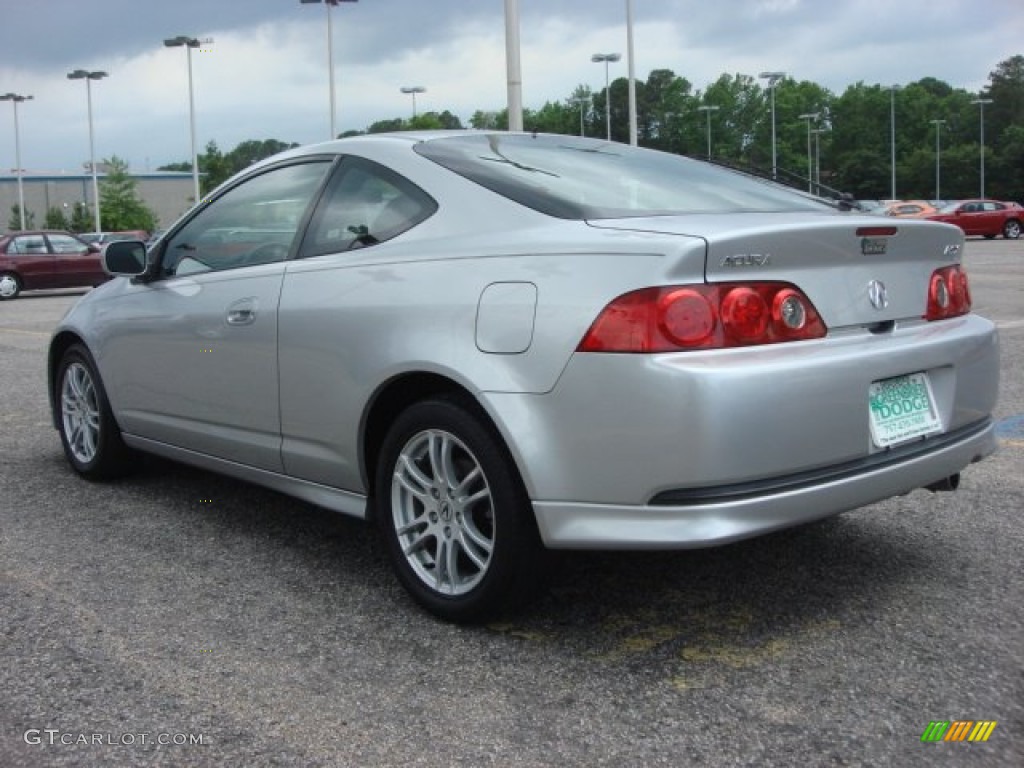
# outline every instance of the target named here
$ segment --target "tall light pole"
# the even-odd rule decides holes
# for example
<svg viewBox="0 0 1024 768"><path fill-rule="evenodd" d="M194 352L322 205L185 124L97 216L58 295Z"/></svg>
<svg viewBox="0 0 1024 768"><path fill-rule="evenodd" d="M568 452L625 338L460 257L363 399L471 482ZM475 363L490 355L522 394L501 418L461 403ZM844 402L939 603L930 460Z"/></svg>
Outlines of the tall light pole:
<svg viewBox="0 0 1024 768"><path fill-rule="evenodd" d="M929 122L935 126L936 142L936 156L935 179L935 202L937 203L941 200L940 193L940 170L941 144L940 140L941 126L945 124L947 120L941 119L934 119Z"/></svg>
<svg viewBox="0 0 1024 768"><path fill-rule="evenodd" d="M89 156L92 184L94 219L94 232L101 232L100 202L98 187L97 170L95 158L93 120L91 93L91 81L103 79L108 76L106 72L100 71L89 71L81 69L77 69L67 74L67 78L73 80L84 79L87 87L88 122L89 134Z"/></svg>
<svg viewBox="0 0 1024 768"><path fill-rule="evenodd" d="M895 84L889 87L891 92L890 107L890 121L891 187L891 199L896 201L896 144L895 121L895 94L901 87Z"/></svg>
<svg viewBox="0 0 1024 768"><path fill-rule="evenodd" d="M629 134L631 146L637 146L638 142L637 108L636 97L635 68L633 25L633 0L627 0L626 4L627 26L627 57L628 89Z"/></svg>
<svg viewBox="0 0 1024 768"><path fill-rule="evenodd" d="M811 123L819 118L820 113L817 112L813 113L807 113L799 115L798 119L806 120L807 128L807 152L808 174L808 192L813 194L813 182L812 178L813 174L812 151L812 132Z"/></svg>
<svg viewBox="0 0 1024 768"><path fill-rule="evenodd" d="M778 173L778 161L775 152L775 88L778 84L778 81L785 77L785 72L763 72L757 76L768 81L768 90L771 97L771 177L774 178Z"/></svg>
<svg viewBox="0 0 1024 768"><path fill-rule="evenodd" d="M426 92L426 88L422 86L404 86L399 89L404 94L411 95L412 99L413 115L413 119L415 119L417 115L416 100L416 95Z"/></svg>
<svg viewBox="0 0 1024 768"><path fill-rule="evenodd" d="M591 61L595 63L604 63L606 74L606 90L605 94L606 108L606 130L607 140L611 142L610 93L609 64L613 62L618 62L621 58L621 53L597 53L592 55Z"/></svg>
<svg viewBox="0 0 1024 768"><path fill-rule="evenodd" d="M23 95L10 92L0 96L0 101L11 101L13 105L16 159L16 174L18 190L20 221L20 228L23 232L26 228L26 220L23 185L23 173L21 165L19 124L18 117L18 104L33 99L33 95Z"/></svg>
<svg viewBox="0 0 1024 768"><path fill-rule="evenodd" d="M710 161L712 157L711 117L711 113L720 109L720 106L710 105L702 105L697 107L697 111L706 113L706 127L707 149L707 157Z"/></svg>
<svg viewBox="0 0 1024 768"><path fill-rule="evenodd" d="M507 77L507 106L509 131L517 132L523 130L522 83L520 47L520 21L518 0L505 0L506 61Z"/></svg>
<svg viewBox="0 0 1024 768"><path fill-rule="evenodd" d="M580 136L585 137L584 120L584 107L591 101L587 98L581 97L576 97L571 100L572 104L579 106L580 110Z"/></svg>
<svg viewBox="0 0 1024 768"><path fill-rule="evenodd" d="M331 8L342 2L358 2L358 0L300 0L300 4L316 4L322 2L326 5L327 19L327 48L329 83L329 113L330 139L337 139L336 122L336 106L334 72L333 39L333 32Z"/></svg>
<svg viewBox="0 0 1024 768"><path fill-rule="evenodd" d="M831 128L820 128L813 130L815 149L815 183L820 193L820 135L831 131Z"/></svg>
<svg viewBox="0 0 1024 768"><path fill-rule="evenodd" d="M163 44L167 47L184 47L187 55L190 115L190 127L191 159L194 189L194 202L198 205L201 199L196 141L195 109L191 51L194 48L198 48L202 44L200 40L194 37L186 36L178 36L173 38L165 39Z"/></svg>
<svg viewBox="0 0 1024 768"><path fill-rule="evenodd" d="M980 198L985 198L985 150L984 127L984 105L993 103L993 99L977 98L970 103L979 105L980 113Z"/></svg>

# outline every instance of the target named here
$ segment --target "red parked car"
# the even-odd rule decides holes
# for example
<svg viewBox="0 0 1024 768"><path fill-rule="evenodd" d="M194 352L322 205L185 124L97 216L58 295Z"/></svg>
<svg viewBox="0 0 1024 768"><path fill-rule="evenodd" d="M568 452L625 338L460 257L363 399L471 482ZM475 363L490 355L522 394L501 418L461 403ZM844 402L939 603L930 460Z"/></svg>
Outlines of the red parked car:
<svg viewBox="0 0 1024 768"><path fill-rule="evenodd" d="M975 199L955 202L940 208L938 212L924 217L930 220L945 222L957 225L968 235L981 235L990 239L1000 235L1008 239L1020 238L1024 224L1024 208L1014 202L1003 202L992 200Z"/></svg>
<svg viewBox="0 0 1024 768"><path fill-rule="evenodd" d="M69 233L58 231L16 231L0 237L0 300L14 299L24 290L96 286L111 278L101 267L100 247L86 243Z"/></svg>

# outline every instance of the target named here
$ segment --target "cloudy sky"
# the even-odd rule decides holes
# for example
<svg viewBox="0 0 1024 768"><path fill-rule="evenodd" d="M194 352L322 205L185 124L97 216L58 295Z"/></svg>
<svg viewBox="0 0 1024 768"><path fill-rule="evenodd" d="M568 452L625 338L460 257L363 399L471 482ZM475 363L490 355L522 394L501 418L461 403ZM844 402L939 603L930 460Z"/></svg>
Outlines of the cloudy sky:
<svg viewBox="0 0 1024 768"><path fill-rule="evenodd" d="M118 154L140 172L189 157L188 85L185 49L165 49L161 40L183 34L215 41L192 53L199 151L212 139L225 151L250 138L306 143L326 139L329 135L325 5L303 5L297 0L0 0L0 91L35 96L18 108L24 169L77 172L89 155L85 84L65 78L72 69L105 70L111 76L92 85L97 158ZM702 90L724 72L756 75L763 70L783 70L796 79L816 82L839 94L851 83L906 83L930 76L976 93L999 62L1024 51L1024 0L634 0L636 75L643 79L655 68L669 68ZM418 101L419 111L450 110L466 122L475 110L506 107L504 0L358 0L333 9L338 131L365 128L374 121L411 115L411 98L399 92L401 86L426 86ZM520 0L524 104L530 108L567 98L578 84L604 87L604 67L590 62L592 52L626 52L625 0ZM0 103L0 173L15 167L14 129L11 103ZM626 75L625 55L611 70L612 78Z"/></svg>

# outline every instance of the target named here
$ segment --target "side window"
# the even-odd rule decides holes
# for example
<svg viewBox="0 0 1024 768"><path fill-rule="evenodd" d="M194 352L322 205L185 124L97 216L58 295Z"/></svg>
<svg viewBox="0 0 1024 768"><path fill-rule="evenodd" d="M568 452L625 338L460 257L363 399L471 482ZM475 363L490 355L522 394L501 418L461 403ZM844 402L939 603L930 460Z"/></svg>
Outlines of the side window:
<svg viewBox="0 0 1024 768"><path fill-rule="evenodd" d="M45 242L41 236L32 235L15 237L9 249L9 253L28 254L47 254L47 250Z"/></svg>
<svg viewBox="0 0 1024 768"><path fill-rule="evenodd" d="M373 245L392 239L420 223L436 211L437 205L432 198L405 178L378 164L360 158L348 157L343 160L313 215L303 249L304 257L340 252Z"/></svg>
<svg viewBox="0 0 1024 768"><path fill-rule="evenodd" d="M47 236L54 253L83 253L88 250L85 245L74 238L66 235L51 234Z"/></svg>
<svg viewBox="0 0 1024 768"><path fill-rule="evenodd" d="M162 275L167 276L193 274L282 261L287 258L302 218L330 165L330 161L318 160L273 169L244 181L198 211L188 223L167 242L162 259Z"/></svg>

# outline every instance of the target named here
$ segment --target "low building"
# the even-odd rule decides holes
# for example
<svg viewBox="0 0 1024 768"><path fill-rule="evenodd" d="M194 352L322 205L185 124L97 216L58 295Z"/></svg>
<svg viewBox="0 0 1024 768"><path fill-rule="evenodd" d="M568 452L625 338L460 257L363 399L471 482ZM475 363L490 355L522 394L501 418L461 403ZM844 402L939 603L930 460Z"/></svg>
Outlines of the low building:
<svg viewBox="0 0 1024 768"><path fill-rule="evenodd" d="M69 222L76 203L85 203L91 215L93 202L91 173L36 172L27 171L22 174L22 181L26 215L33 214L35 227L43 227L48 209L55 207L62 210ZM131 177L137 182L136 193L144 204L154 212L159 227L166 227L192 206L194 201L192 172L153 171L141 173L132 173ZM0 177L0 231L7 229L12 209L19 201L17 176L13 173L2 173ZM96 175L101 184L106 174L101 172Z"/></svg>

